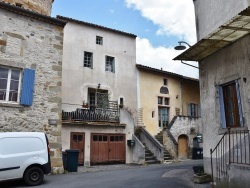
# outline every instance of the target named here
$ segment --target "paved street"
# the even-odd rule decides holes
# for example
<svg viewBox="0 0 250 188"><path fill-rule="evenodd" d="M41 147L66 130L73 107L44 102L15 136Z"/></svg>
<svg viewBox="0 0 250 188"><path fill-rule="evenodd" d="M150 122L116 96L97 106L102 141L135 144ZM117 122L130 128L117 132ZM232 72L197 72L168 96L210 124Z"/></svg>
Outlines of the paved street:
<svg viewBox="0 0 250 188"><path fill-rule="evenodd" d="M82 173L72 173L60 175L55 175L45 176L45 179L42 185L38 186L40 188L48 187L51 188L70 188L101 188L164 188L207 188L211 186L208 184L194 184L192 180L193 174L192 166L197 165L202 165L202 161L198 160L194 161L190 160L185 162L170 164L163 164L146 166L128 165L121 165L97 166L89 168L85 167L80 167L78 171ZM9 182L0 183L0 187L9 188L15 187L19 188L28 187L21 181L13 181Z"/></svg>

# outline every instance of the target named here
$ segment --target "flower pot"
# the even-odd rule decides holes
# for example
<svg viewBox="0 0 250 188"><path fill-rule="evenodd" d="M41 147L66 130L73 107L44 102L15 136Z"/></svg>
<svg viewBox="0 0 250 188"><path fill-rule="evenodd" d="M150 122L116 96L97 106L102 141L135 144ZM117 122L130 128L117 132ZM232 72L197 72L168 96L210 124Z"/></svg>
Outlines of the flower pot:
<svg viewBox="0 0 250 188"><path fill-rule="evenodd" d="M194 182L194 183L203 184L203 183L207 183L211 182L211 175L203 173L204 174L194 174L194 180L193 178Z"/></svg>

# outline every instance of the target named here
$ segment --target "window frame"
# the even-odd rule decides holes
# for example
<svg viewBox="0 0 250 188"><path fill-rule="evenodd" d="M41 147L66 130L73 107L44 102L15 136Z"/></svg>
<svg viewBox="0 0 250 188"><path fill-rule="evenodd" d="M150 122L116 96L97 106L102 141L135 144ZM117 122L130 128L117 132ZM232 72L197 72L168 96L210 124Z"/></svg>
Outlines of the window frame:
<svg viewBox="0 0 250 188"><path fill-rule="evenodd" d="M5 88L6 93L5 100L2 100L0 99L1 104L2 103L8 103L19 104L20 102L21 91L22 79L23 70L19 68L16 68L4 66L1 65L0 68L5 69L9 70L8 71L6 88ZM18 71L19 71L18 85L17 90L17 100L14 101L10 100L9 99L10 95L9 97L11 91L10 86L11 88L11 82L12 80L17 81L17 80L12 79L12 72L13 70ZM5 78L0 78L0 79L4 79ZM0 89L3 90L4 90L4 89Z"/></svg>
<svg viewBox="0 0 250 188"><path fill-rule="evenodd" d="M217 86L218 98L218 102L220 111L221 127L222 129L229 128L239 128L244 127L244 122L241 100L240 92L240 88L238 80L233 80L233 81ZM234 110L233 112L235 113L234 118L237 116L238 117L238 121L233 125L231 126L227 123L228 121L228 117L226 113L228 112L226 108L228 108L228 105L225 105L226 101L230 101L230 99L225 99L226 91L224 90L230 86L234 86L234 92L232 98L234 104L233 105ZM237 110L235 109L236 107L237 109ZM236 104L237 106L234 105Z"/></svg>
<svg viewBox="0 0 250 188"><path fill-rule="evenodd" d="M115 57L110 56L106 55L105 58L105 70L106 72L110 72L115 73Z"/></svg>
<svg viewBox="0 0 250 188"><path fill-rule="evenodd" d="M91 52L84 51L84 54L83 67L89 68L93 68L93 53Z"/></svg>
<svg viewBox="0 0 250 188"><path fill-rule="evenodd" d="M99 36L96 36L96 44L99 45L103 45L103 37Z"/></svg>

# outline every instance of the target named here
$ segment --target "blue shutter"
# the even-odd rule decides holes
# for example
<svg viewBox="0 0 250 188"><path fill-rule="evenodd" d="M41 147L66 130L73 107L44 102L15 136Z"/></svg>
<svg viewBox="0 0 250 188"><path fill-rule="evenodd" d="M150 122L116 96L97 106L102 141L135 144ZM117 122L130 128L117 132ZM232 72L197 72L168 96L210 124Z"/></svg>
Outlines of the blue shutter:
<svg viewBox="0 0 250 188"><path fill-rule="evenodd" d="M217 89L218 89L219 97L220 114L221 118L221 124L222 128L226 128L226 122L225 113L224 102L223 91L222 86L218 86Z"/></svg>
<svg viewBox="0 0 250 188"><path fill-rule="evenodd" d="M31 106L33 102L34 83L35 77L35 70L29 69L24 69L23 78L21 94L21 97L20 104L26 106Z"/></svg>
<svg viewBox="0 0 250 188"><path fill-rule="evenodd" d="M238 80L235 80L236 88L237 98L238 108L239 110L240 124L242 128L244 126L243 117L242 108L241 101L240 92Z"/></svg>
<svg viewBox="0 0 250 188"><path fill-rule="evenodd" d="M191 105L189 103L187 106L187 115L190 116L191 116Z"/></svg>
<svg viewBox="0 0 250 188"><path fill-rule="evenodd" d="M201 117L201 107L199 103L198 106L198 117Z"/></svg>

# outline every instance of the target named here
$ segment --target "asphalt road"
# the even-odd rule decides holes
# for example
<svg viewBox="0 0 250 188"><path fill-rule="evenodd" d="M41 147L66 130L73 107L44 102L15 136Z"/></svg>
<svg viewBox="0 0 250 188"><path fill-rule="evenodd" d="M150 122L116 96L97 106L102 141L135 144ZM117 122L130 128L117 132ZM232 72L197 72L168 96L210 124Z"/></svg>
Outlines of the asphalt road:
<svg viewBox="0 0 250 188"><path fill-rule="evenodd" d="M206 188L211 187L210 184L194 184L192 180L193 176L193 172L192 167L196 165L202 165L202 161L186 161L186 162L171 164L166 164L145 166L141 166L125 169L105 171L95 172L73 173L59 175L55 175L45 176L44 182L38 187L41 188L107 188ZM21 188L28 187L20 180L15 180L17 181L0 182L0 188Z"/></svg>

